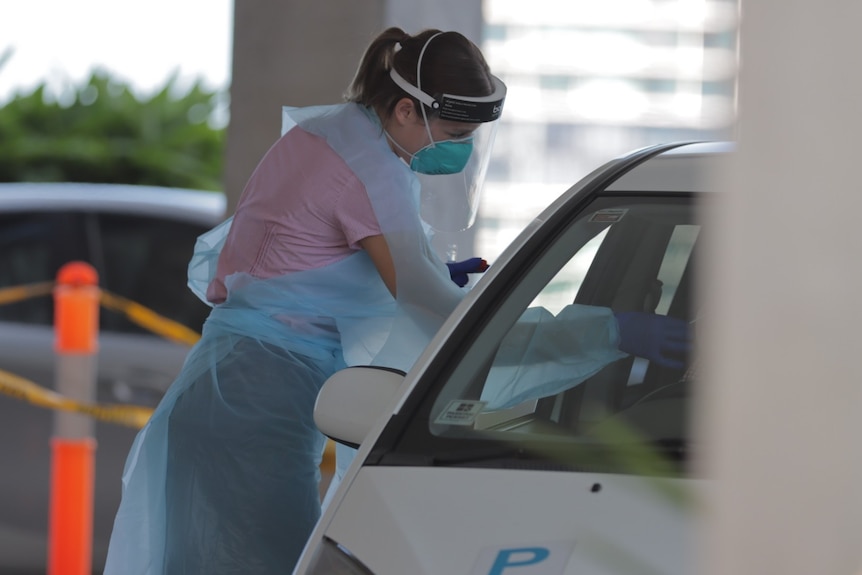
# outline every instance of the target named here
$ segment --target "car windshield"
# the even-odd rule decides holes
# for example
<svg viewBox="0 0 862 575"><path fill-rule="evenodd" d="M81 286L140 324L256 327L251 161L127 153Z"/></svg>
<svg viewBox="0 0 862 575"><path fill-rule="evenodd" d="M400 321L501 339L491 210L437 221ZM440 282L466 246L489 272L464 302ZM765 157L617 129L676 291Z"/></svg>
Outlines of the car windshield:
<svg viewBox="0 0 862 575"><path fill-rule="evenodd" d="M670 463L677 473L689 457L688 400L695 371L691 352L682 352L665 360L635 356L619 350L614 335L616 312L644 312L677 319L676 324L693 330L696 325L692 299L696 248L701 232L701 209L688 194L647 198L621 195L596 199L567 222L515 269L494 279L507 283L502 295L473 311L479 316L466 319L462 337L446 358L440 358L427 393L413 407L404 432L380 462L398 464L399 454L410 460L421 454L436 465L496 466L501 465L539 465L639 473L648 465Z"/></svg>

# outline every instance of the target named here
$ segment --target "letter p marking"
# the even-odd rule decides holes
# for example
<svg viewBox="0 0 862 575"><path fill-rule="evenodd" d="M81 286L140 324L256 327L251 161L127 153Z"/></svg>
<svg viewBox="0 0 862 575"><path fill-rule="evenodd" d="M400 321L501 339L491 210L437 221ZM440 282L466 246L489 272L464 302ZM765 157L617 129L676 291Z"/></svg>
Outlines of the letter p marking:
<svg viewBox="0 0 862 575"><path fill-rule="evenodd" d="M550 550L543 547L527 547L523 548L503 549L499 551L488 575L503 575L508 568L512 568L523 567L539 563L547 559L550 554Z"/></svg>

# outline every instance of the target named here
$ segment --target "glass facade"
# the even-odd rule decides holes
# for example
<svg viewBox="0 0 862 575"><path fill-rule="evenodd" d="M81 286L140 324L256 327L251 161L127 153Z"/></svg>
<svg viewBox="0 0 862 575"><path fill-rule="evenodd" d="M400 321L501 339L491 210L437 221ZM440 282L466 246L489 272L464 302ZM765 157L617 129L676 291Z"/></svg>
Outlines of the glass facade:
<svg viewBox="0 0 862 575"><path fill-rule="evenodd" d="M738 7L737 0L608 0L601 2L532 0L526 10L524 3L513 0L483 0L485 24L482 48L493 71L507 83L509 91L497 137L475 232L475 252L493 259L534 215L575 182L610 159L643 146L675 141L731 139L735 113Z"/></svg>

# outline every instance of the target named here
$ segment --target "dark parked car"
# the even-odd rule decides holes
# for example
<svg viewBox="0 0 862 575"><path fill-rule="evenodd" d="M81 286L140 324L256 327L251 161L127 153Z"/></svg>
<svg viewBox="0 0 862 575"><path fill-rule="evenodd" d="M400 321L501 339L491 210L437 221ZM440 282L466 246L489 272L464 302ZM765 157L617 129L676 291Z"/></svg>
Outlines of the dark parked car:
<svg viewBox="0 0 862 575"><path fill-rule="evenodd" d="M102 289L136 302L199 333L209 309L187 289L187 266L197 236L223 219L226 203L222 193L127 185L14 183L0 185L0 289L54 280L59 267L72 260L87 261L96 268ZM0 394L0 572L43 572L46 564L52 412ZM179 370L190 347L173 343L140 327L119 313L101 308L100 319L97 401L154 407ZM53 298L49 295L0 306L0 368L51 389L54 384ZM94 428L97 439L94 524L93 570L101 570L120 494L122 467L136 429L99 421Z"/></svg>

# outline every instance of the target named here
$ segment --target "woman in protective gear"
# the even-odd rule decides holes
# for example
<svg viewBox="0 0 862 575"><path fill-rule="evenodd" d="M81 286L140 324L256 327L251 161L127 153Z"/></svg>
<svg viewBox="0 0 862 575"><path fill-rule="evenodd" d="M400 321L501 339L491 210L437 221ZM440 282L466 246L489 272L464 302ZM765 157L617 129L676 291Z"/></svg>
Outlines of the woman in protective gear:
<svg viewBox="0 0 862 575"><path fill-rule="evenodd" d="M381 364L407 370L465 291L451 280L449 269L432 250L420 212L420 171L441 178L454 173L467 194L474 193L467 175L484 176L478 129L492 124L501 113L506 87L492 75L479 49L459 33L428 30L413 36L391 27L369 44L343 104L284 110L284 134L268 151L249 180L232 217L200 238L189 268L189 286L213 308L183 368L131 448L123 474L123 498L115 520L105 571L108 575L180 574L289 574L320 514L318 483L324 439L313 423L312 410L319 388L329 375L346 365Z"/></svg>
<svg viewBox="0 0 862 575"><path fill-rule="evenodd" d="M464 294L464 273L482 272L487 265L480 257L447 266L434 252L427 232L432 229L458 229L472 223L472 211L487 164L494 124L502 112L506 86L492 75L479 49L461 34L428 29L412 37L396 27L382 32L367 48L343 104L283 110L283 135L268 151L249 180L232 217L199 238L189 269L189 287L213 308L183 368L130 450L123 476L123 497L115 521L105 571L106 575L245 574L290 573L320 513L318 482L324 439L313 423L313 406L322 383L332 372L349 365L382 365L407 371ZM617 323L610 309L572 309L570 316L547 318L538 309L505 344L507 357L528 357L532 346L569 324L583 341L560 350L561 357L591 349L579 359L585 376L623 355ZM501 407L530 396L555 391L508 378L504 372L488 404ZM555 385L576 385L566 364L567 377L547 379ZM343 471L351 452L339 450L338 473Z"/></svg>

